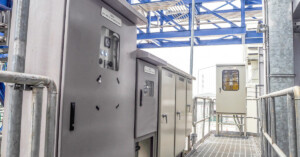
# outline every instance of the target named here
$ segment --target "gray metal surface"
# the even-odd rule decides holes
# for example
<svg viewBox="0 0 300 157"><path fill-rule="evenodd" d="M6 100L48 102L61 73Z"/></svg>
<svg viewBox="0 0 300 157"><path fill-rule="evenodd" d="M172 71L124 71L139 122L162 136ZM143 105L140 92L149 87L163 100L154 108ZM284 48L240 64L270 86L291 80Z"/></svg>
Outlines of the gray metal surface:
<svg viewBox="0 0 300 157"><path fill-rule="evenodd" d="M175 89L176 75L167 70L161 68L160 73L159 102L159 112L158 117L159 115L158 128L158 157L174 157L174 151L175 123Z"/></svg>
<svg viewBox="0 0 300 157"><path fill-rule="evenodd" d="M186 136L190 135L190 134L192 131L193 117L193 113L194 105L193 100L192 89L193 83L192 85L192 80L188 79L187 80L187 84L186 88L187 88L186 96L187 94L186 99Z"/></svg>
<svg viewBox="0 0 300 157"><path fill-rule="evenodd" d="M260 150L259 142L259 138L250 136L248 139L241 138L227 137L216 137L212 135L203 142L197 149L190 157L261 157Z"/></svg>
<svg viewBox="0 0 300 157"><path fill-rule="evenodd" d="M270 1L266 1L265 5L268 9L265 9L266 13L266 19L265 23L268 25L268 31L266 35L266 39L265 43L267 64L266 76L268 77L267 92L268 93L274 92L280 90L294 86L294 62L293 39L293 20L292 16L293 12L292 4L292 0L274 0ZM278 146L283 149L287 156L289 156L289 152L288 145L289 147L288 137L288 128L286 127L287 121L288 123L287 112L286 99L282 98L276 98L275 100L277 105L275 109L276 117L276 129Z"/></svg>
<svg viewBox="0 0 300 157"><path fill-rule="evenodd" d="M124 17L131 21L133 23L137 25L147 24L147 19L130 5L126 0L101 0L106 3L110 6L116 11L123 15L124 15Z"/></svg>
<svg viewBox="0 0 300 157"><path fill-rule="evenodd" d="M64 58L63 63L62 86L62 104L60 146L59 155L63 157L67 156L78 157L86 156L91 157L116 157L120 156L125 157L133 157L135 153L134 150L134 118L135 90L135 74L136 60L129 55L136 49L136 27L124 17L108 6L96 0L73 0L68 2L68 12L66 22L66 29ZM120 35L120 64L118 72L113 70L100 68L98 61L99 46L100 40L100 30L102 25ZM120 27L105 18L98 13L104 7L122 20L122 26ZM70 105L73 101L76 104L74 130L69 130L70 120ZM101 75L101 81L96 81Z"/></svg>
<svg viewBox="0 0 300 157"><path fill-rule="evenodd" d="M182 77L177 75L176 78L176 109L175 114L176 112L175 125L175 157L182 157L180 156L183 151L185 147L185 137L186 110L186 89L187 91L186 84L186 79Z"/></svg>
<svg viewBox="0 0 300 157"><path fill-rule="evenodd" d="M136 108L135 127L135 138L141 137L146 135L157 131L157 126L158 104L158 68L155 66L141 60L137 60L137 66L136 99L136 103L135 110ZM144 68L151 68L153 69L155 73L153 74L147 73ZM151 81L155 84L153 84L153 88L151 87L147 87L146 81ZM149 92L153 92L152 95L149 95ZM150 91L147 90L152 90Z"/></svg>
<svg viewBox="0 0 300 157"><path fill-rule="evenodd" d="M166 66L168 63L162 59L148 52L138 49L139 50L134 51L132 54L132 56L152 64L158 66Z"/></svg>

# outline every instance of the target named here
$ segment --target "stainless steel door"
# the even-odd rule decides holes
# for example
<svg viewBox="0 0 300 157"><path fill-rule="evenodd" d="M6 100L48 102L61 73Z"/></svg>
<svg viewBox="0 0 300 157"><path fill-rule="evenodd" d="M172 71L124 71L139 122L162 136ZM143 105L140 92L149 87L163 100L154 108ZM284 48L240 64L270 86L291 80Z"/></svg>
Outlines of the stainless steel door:
<svg viewBox="0 0 300 157"><path fill-rule="evenodd" d="M190 135L190 134L192 131L193 115L193 106L192 89L192 80L187 80L187 89L186 96L187 94L186 101L186 111L187 115L186 124L186 136Z"/></svg>
<svg viewBox="0 0 300 157"><path fill-rule="evenodd" d="M160 79L160 89L159 93L160 93L159 115L159 121L158 142L158 157L174 157L174 143L175 121L175 81L176 77L175 74L168 71L164 69L161 70Z"/></svg>
<svg viewBox="0 0 300 157"><path fill-rule="evenodd" d="M141 60L137 60L137 71L136 102L136 106L135 129L135 137L138 138L143 136L157 131L157 122L158 100L158 71L157 67Z"/></svg>
<svg viewBox="0 0 300 157"><path fill-rule="evenodd" d="M175 157L181 157L181 153L182 153L185 147L185 135L186 111L186 89L187 91L186 84L186 79L182 77L177 75L176 80L176 112L175 139Z"/></svg>

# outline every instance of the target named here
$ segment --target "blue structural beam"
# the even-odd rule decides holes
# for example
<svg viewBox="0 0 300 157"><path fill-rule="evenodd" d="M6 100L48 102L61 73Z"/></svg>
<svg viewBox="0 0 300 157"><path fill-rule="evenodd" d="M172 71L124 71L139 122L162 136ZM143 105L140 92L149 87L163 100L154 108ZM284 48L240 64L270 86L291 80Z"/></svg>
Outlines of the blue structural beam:
<svg viewBox="0 0 300 157"><path fill-rule="evenodd" d="M203 46L220 45L229 45L242 44L242 39L238 38L235 38L231 39L224 39L206 40L201 40L200 43L199 43L193 46ZM145 48L162 48L179 47L188 47L190 46L190 42L188 41L173 41L171 42L165 42L160 46L154 45L156 44L148 43L138 44L138 46L137 47L142 49ZM263 43L263 38L249 38L251 39L246 39L246 44L256 44Z"/></svg>
<svg viewBox="0 0 300 157"><path fill-rule="evenodd" d="M261 5L262 4L262 0L245 0L245 5Z"/></svg>
<svg viewBox="0 0 300 157"><path fill-rule="evenodd" d="M169 32L145 33L139 33L137 37L138 40L157 39L177 38L191 37L191 31L189 30L185 31L173 31ZM195 30L195 32L194 32L196 37L199 36L203 36L222 35L231 35L240 34L244 34L246 33L246 29L243 27L237 27L235 28L230 28L212 29L207 29Z"/></svg>
<svg viewBox="0 0 300 157"><path fill-rule="evenodd" d="M217 14L225 13L240 12L243 10L241 9L226 9L224 10L218 10L212 11L208 11L197 13L197 15L203 15L216 13ZM246 9L245 7L245 12L256 11L262 11L262 7L247 7ZM157 16L152 16L151 19L151 21L157 21ZM171 21L171 19L173 20L174 19L173 16L169 15L170 16L165 15L165 17L168 17Z"/></svg>
<svg viewBox="0 0 300 157"><path fill-rule="evenodd" d="M1 11L6 10L11 10L12 4L12 0L0 0L0 10L3 10Z"/></svg>
<svg viewBox="0 0 300 157"><path fill-rule="evenodd" d="M131 3L129 4L136 5L150 3L164 2L168 2L173 1L175 0L156 0L158 1L143 2L139 1L141 2L133 3ZM195 3L205 3L216 2L229 1L227 0L195 0ZM192 4L192 0L184 0L182 1L186 4Z"/></svg>

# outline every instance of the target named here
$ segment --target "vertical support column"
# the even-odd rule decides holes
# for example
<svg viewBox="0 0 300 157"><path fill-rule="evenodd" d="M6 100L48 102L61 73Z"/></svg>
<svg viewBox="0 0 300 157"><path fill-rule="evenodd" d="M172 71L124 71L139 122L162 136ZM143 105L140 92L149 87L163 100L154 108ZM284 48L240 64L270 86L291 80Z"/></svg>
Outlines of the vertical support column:
<svg viewBox="0 0 300 157"><path fill-rule="evenodd" d="M195 0L192 0L192 5L189 5L190 9L190 13L189 26L191 32L191 36L190 43L191 41L190 57L190 74L193 75L193 69L194 53L194 25L195 17L194 19L195 11Z"/></svg>
<svg viewBox="0 0 300 157"><path fill-rule="evenodd" d="M146 32L149 33L150 33L151 25L151 12L149 11L147 15L148 25L147 23L147 28Z"/></svg>
<svg viewBox="0 0 300 157"><path fill-rule="evenodd" d="M43 88L41 87L34 87L32 93L32 117L31 136L29 137L31 142L31 157L39 157L40 143L41 122L42 116L42 112L43 94Z"/></svg>
<svg viewBox="0 0 300 157"><path fill-rule="evenodd" d="M267 71L268 92L270 93L284 89L294 86L294 81L295 77L294 72L294 62L293 39L293 20L292 16L293 12L291 0L268 0L264 6L267 6L266 14L268 27L267 32L267 37L265 42L267 51L266 57L267 63L266 63L268 68ZM277 144L283 151L289 157L289 147L288 134L288 128L286 124L288 123L288 118L287 110L286 99L282 98L276 98L276 104L275 108L276 116L276 124Z"/></svg>
<svg viewBox="0 0 300 157"><path fill-rule="evenodd" d="M9 86L7 94L7 99L5 107L3 140L1 147L1 156L14 157L20 157L20 146L21 124L23 95L23 91L19 89L15 89L13 86ZM30 0L18 0L14 3L16 10L14 8L15 14L13 14L15 18L14 29L14 36L10 38L14 41L9 51L10 56L9 57L9 66L8 70L14 72L19 72L23 73L25 70L25 60L26 52L27 36L28 24L29 8Z"/></svg>
<svg viewBox="0 0 300 157"><path fill-rule="evenodd" d="M275 110L275 99L276 98L272 97L270 99L270 109L271 121L270 119L271 123L271 137L273 141L277 141L276 134L276 117L275 113L276 115ZM271 156L275 156L273 155L278 154L273 150L275 149L272 149L271 154Z"/></svg>
<svg viewBox="0 0 300 157"><path fill-rule="evenodd" d="M296 118L295 109L295 105L294 101L293 96L292 94L288 94L287 97L287 104L288 122L288 129L289 151L289 156L292 157L297 157L297 139L296 134L297 136L296 125Z"/></svg>

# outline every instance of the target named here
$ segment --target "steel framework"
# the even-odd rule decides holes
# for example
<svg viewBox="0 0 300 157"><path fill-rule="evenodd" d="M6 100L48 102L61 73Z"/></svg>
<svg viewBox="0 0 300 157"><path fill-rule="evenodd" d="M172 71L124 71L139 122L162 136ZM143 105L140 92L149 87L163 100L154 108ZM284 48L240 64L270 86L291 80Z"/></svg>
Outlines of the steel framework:
<svg viewBox="0 0 300 157"><path fill-rule="evenodd" d="M192 24L192 0L126 0L135 8L147 17L148 21L148 25L138 27L138 37L139 42L137 46L139 48L152 48L175 47L180 47L191 46L191 30L194 29L194 46L217 45L248 44L257 44L263 42L263 35L260 33L256 33L256 26L262 19L262 0L195 0L195 25Z"/></svg>

